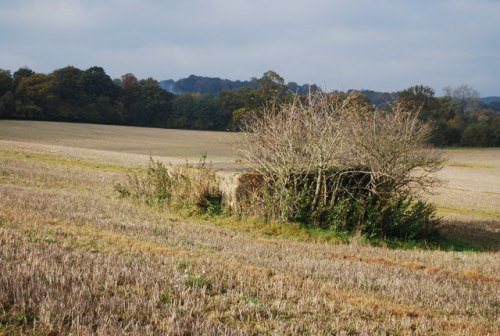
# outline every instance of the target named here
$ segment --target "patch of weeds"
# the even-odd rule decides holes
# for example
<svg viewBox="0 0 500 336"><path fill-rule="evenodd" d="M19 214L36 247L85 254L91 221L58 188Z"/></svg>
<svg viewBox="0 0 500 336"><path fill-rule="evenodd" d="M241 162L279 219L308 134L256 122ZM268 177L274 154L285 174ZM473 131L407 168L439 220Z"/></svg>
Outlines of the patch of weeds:
<svg viewBox="0 0 500 336"><path fill-rule="evenodd" d="M276 275L276 272L272 269L267 269L267 274L266 274L268 278L270 278Z"/></svg>
<svg viewBox="0 0 500 336"><path fill-rule="evenodd" d="M245 295L240 296L245 304L250 304L255 305L261 308L264 308L265 304L264 302L259 299L255 297L252 297Z"/></svg>
<svg viewBox="0 0 500 336"><path fill-rule="evenodd" d="M42 242L49 244L54 244L58 243L58 241L54 239L50 238L46 238L42 240L44 241Z"/></svg>
<svg viewBox="0 0 500 336"><path fill-rule="evenodd" d="M473 244L472 243L453 240L443 238L434 244L433 249L438 249L447 251L468 252L486 252L488 249L482 246Z"/></svg>
<svg viewBox="0 0 500 336"><path fill-rule="evenodd" d="M29 243L38 243L42 241L42 239L38 236L35 234L31 232L28 232L27 235L28 236L27 239Z"/></svg>
<svg viewBox="0 0 500 336"><path fill-rule="evenodd" d="M306 227L308 233L313 241L321 242L342 243L349 243L353 235L352 233L345 231L339 231L331 229L324 229L313 227Z"/></svg>
<svg viewBox="0 0 500 336"><path fill-rule="evenodd" d="M169 287L161 292L159 296L160 302L164 303L165 304L169 304L173 302L174 296L172 291Z"/></svg>
<svg viewBox="0 0 500 336"><path fill-rule="evenodd" d="M206 243L196 243L195 246L196 248L205 250L212 251L216 250L213 246Z"/></svg>
<svg viewBox="0 0 500 336"><path fill-rule="evenodd" d="M257 334L269 334L269 329L266 327L258 324L254 326L253 331Z"/></svg>
<svg viewBox="0 0 500 336"><path fill-rule="evenodd" d="M329 278L328 274L320 272L321 273L319 273L316 275L317 279L322 280L320 281L325 281L329 280Z"/></svg>
<svg viewBox="0 0 500 336"><path fill-rule="evenodd" d="M181 238L179 241L179 244L182 246L195 246L195 243L194 242L190 240L185 238Z"/></svg>
<svg viewBox="0 0 500 336"><path fill-rule="evenodd" d="M446 163L445 166L452 167L464 168L479 169L492 169L496 166L479 164L463 163L453 162L448 162L450 163Z"/></svg>
<svg viewBox="0 0 500 336"><path fill-rule="evenodd" d="M166 228L164 227L155 227L153 230L154 235L157 236L164 236L166 235L165 231L166 233Z"/></svg>
<svg viewBox="0 0 500 336"><path fill-rule="evenodd" d="M214 216L221 215L223 211L222 196L221 192L216 194L208 194L201 198L198 204L196 205L201 209L202 209L205 214L209 216Z"/></svg>
<svg viewBox="0 0 500 336"><path fill-rule="evenodd" d="M0 157L18 158L50 163L59 164L67 166L108 172L127 173L144 171L144 168L134 168L128 167L112 164L108 164L82 160L78 159L71 159L39 154L31 154L27 153L17 152L0 151Z"/></svg>
<svg viewBox="0 0 500 336"><path fill-rule="evenodd" d="M413 239L383 238L372 235L358 235L357 233L345 232L337 232L331 229L321 229L316 228L312 229L309 229L310 235L309 240L322 242L349 243L355 240L356 241L366 245L381 247L386 247L392 249L415 250L413 249L426 250L437 250L463 252L467 251L474 252L483 252L488 251L484 247L465 242L447 239L441 236L437 236L431 239L425 239L421 240Z"/></svg>
<svg viewBox="0 0 500 336"><path fill-rule="evenodd" d="M430 250L435 250L450 251L463 252L467 251L474 252L483 252L486 250L480 246L473 245L468 243L449 240L442 237L439 237L432 240L410 240L390 239L372 238L368 239L368 244L375 246L385 246L392 249L400 249L409 250L413 249Z"/></svg>
<svg viewBox="0 0 500 336"><path fill-rule="evenodd" d="M296 240L306 241L311 240L311 235L307 228L298 223L283 223L271 221L255 217L223 216L211 217L209 223L219 226L231 228L240 231L252 233L271 237L275 236L289 238ZM200 220L205 221L205 218L199 218Z"/></svg>
<svg viewBox="0 0 500 336"><path fill-rule="evenodd" d="M194 287L201 288L211 289L211 284L210 282L205 276L201 275L190 275L186 277L184 284L189 287L196 288Z"/></svg>
<svg viewBox="0 0 500 336"><path fill-rule="evenodd" d="M30 310L28 310L23 313L19 313L15 315L15 320L16 324L20 326L25 325L29 326L33 325L36 319L35 316L34 312Z"/></svg>
<svg viewBox="0 0 500 336"><path fill-rule="evenodd" d="M358 286L364 288L368 286L368 280L365 276L361 276L358 280Z"/></svg>
<svg viewBox="0 0 500 336"><path fill-rule="evenodd" d="M186 271L190 268L195 264L192 260L186 259L184 259L180 261L177 266L180 271Z"/></svg>
<svg viewBox="0 0 500 336"><path fill-rule="evenodd" d="M439 236L429 239L418 240L414 239L383 238L367 234L360 236L356 232L342 231L338 231L330 228L324 229L310 226L298 223L280 223L276 222L270 223L258 218L250 217L239 218L235 216L231 217L227 217L218 216L210 219L210 223L220 226L232 228L240 231L273 237L279 237L302 241L309 241L336 244L348 244L355 240L360 241L366 245L386 247L392 249L400 249L409 250L413 249L455 251L465 251L482 252L488 249L468 243L450 240ZM194 243L186 239L182 239L181 244L185 246L195 246ZM201 221L205 221L205 218L197 218Z"/></svg>
<svg viewBox="0 0 500 336"><path fill-rule="evenodd" d="M142 201L150 206L158 206L161 208L165 207L176 212L187 216L200 215L214 216L223 213L222 196L212 164L206 162L206 154L204 154L197 165L187 163L183 166L176 166L172 165L168 166L150 157L149 165L145 173L140 173L134 172L127 175L127 180L123 183L115 183L114 188L120 197L126 197Z"/></svg>
<svg viewBox="0 0 500 336"><path fill-rule="evenodd" d="M358 280L358 286L361 288L370 290L375 291L379 291L381 287L375 281L371 281L366 277L363 274Z"/></svg>
<svg viewBox="0 0 500 336"><path fill-rule="evenodd" d="M500 218L500 212L496 210L487 210L475 209L459 208L445 207L441 206L436 208L440 213L457 213L467 215L471 215L480 217L485 218Z"/></svg>

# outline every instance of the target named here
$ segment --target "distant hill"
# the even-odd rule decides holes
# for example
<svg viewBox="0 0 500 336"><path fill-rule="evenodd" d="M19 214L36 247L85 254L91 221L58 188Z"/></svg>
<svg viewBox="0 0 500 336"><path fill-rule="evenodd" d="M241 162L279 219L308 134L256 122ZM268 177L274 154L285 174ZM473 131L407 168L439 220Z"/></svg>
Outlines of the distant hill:
<svg viewBox="0 0 500 336"><path fill-rule="evenodd" d="M377 106L381 106L393 103L397 98L397 93L381 92L369 90L361 90L360 92L367 97L373 105Z"/></svg>
<svg viewBox="0 0 500 336"><path fill-rule="evenodd" d="M480 98L481 105L485 108L490 109L491 109L497 112L497 113L500 112L500 97L496 96L488 96L490 97L486 97Z"/></svg>
<svg viewBox="0 0 500 336"><path fill-rule="evenodd" d="M253 80L246 80L246 81L223 79L216 77L207 77L194 75L190 75L189 77L176 80L171 79L165 80L159 82L160 87L175 94L193 93L217 95L224 91L228 91L237 90L244 87L249 88L257 88L259 84ZM361 90L360 92L367 96L374 105L381 106L393 102L397 97L397 93L381 92L370 90ZM304 84L300 85L295 82L289 82L287 85L291 91L300 94L305 94L320 90L319 86L315 84Z"/></svg>
<svg viewBox="0 0 500 336"><path fill-rule="evenodd" d="M226 79L190 75L189 77L180 79L176 81L171 79L162 81L159 83L162 88L175 94L190 93L211 94L216 95L223 91L237 90L242 87L256 88L259 85L253 81L234 81Z"/></svg>
<svg viewBox="0 0 500 336"><path fill-rule="evenodd" d="M488 96L490 97L486 97L480 98L481 102L481 103L485 104L498 103L500 102L500 97L496 96Z"/></svg>
<svg viewBox="0 0 500 336"><path fill-rule="evenodd" d="M190 75L189 77L176 80L171 79L165 80L159 82L160 87L175 94L193 93L217 95L224 91L228 91L237 90L241 88L257 88L259 85L256 80L247 80L243 81L237 80L222 79L217 77L207 77L194 75ZM373 105L377 106L381 106L392 103L398 96L397 92L382 92L370 90L348 90L348 92L353 91L358 91L367 96ZM316 91L321 89L315 84L304 84L300 85L294 82L289 82L287 85L291 91L301 94L306 94L311 91ZM488 108L498 112L500 111L500 97L496 96L484 97L480 99L481 104L484 108Z"/></svg>
<svg viewBox="0 0 500 336"><path fill-rule="evenodd" d="M180 79L176 81L172 79L160 81L159 85L164 89L175 94L189 93L193 93L217 95L223 91L228 91L237 90L244 87L251 88L256 88L260 85L255 80L246 81L223 79L216 77L207 77L191 75L189 77ZM310 91L316 91L320 88L314 84L312 85L306 84L300 85L294 82L289 82L287 85L291 91L301 94L304 94Z"/></svg>

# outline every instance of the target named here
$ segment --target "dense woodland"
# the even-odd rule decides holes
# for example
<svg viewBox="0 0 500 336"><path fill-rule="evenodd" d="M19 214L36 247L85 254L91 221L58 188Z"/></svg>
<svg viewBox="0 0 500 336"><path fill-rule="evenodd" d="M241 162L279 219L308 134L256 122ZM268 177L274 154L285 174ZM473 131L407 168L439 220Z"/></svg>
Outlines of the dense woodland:
<svg viewBox="0 0 500 336"><path fill-rule="evenodd" d="M299 85L295 83L285 83L284 79L273 71L268 71L261 77L242 82L192 76L180 81L165 81L161 83L151 78L139 80L132 73L125 74L119 79L111 79L101 67L92 67L84 71L70 65L47 74L37 73L28 68L21 68L13 73L0 69L0 119L20 119L96 123L202 130L238 130L241 120L248 112L270 104L278 104L290 101L295 95L320 90L316 85ZM434 125L433 144L440 146L500 146L500 104L498 100L480 99L478 92L467 86L445 89L444 97L437 97L431 87L418 85L394 94L365 91L361 92L374 109L385 109L389 102L396 101L412 109L421 108L421 118ZM349 93L335 92L330 94L342 97ZM169 86L176 94L168 91Z"/></svg>

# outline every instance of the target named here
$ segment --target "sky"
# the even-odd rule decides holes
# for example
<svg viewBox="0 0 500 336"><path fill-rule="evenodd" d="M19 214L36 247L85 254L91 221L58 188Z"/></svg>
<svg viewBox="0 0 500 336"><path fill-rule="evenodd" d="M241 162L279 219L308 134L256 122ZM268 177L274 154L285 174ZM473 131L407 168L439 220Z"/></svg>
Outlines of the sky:
<svg viewBox="0 0 500 336"><path fill-rule="evenodd" d="M162 0L0 0L0 68L13 71L24 66L45 74L68 65L84 69L100 65L113 79L130 72L140 79L150 77L160 80L185 78L191 74L239 80L261 77L265 71L274 70L288 82L317 84L326 91L356 89L394 92L419 84L431 86L441 96L445 87L456 87L465 84L479 91L482 96L500 96L500 0Z"/></svg>

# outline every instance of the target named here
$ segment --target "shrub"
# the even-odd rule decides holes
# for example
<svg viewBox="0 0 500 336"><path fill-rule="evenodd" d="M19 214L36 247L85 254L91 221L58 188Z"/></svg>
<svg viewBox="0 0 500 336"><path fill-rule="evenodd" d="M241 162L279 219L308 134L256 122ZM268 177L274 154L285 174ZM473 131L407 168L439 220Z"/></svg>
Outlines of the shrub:
<svg viewBox="0 0 500 336"><path fill-rule="evenodd" d="M418 119L418 111L406 111L401 104L392 106L390 110L377 111L356 94L344 97L319 95L311 95L304 99L297 96L293 102L249 114L244 124L246 132L235 145L241 161L254 171L245 178L247 189L238 187L236 204L231 210L245 216L255 216L271 221L302 223L310 227L360 233L376 237L423 238L434 233L437 222L433 205L415 199L416 192L428 190L437 184L434 173L441 168L442 160L439 152L427 145L433 129ZM203 156L198 165L167 166L151 158L146 175L130 174L125 185L118 184L115 188L121 195L144 200L148 204L160 204L181 212L215 215L222 213L224 208L223 199L214 171Z"/></svg>
<svg viewBox="0 0 500 336"><path fill-rule="evenodd" d="M283 221L298 221L311 226L338 230L357 231L375 236L420 237L432 233L436 223L434 216L435 210L431 205L414 199L414 195L419 191L427 191L438 183L434 174L442 165L441 153L427 145L433 130L431 126L419 120L417 111L407 111L404 104L396 104L383 111L377 111L357 94L343 96L314 94L305 98L297 97L293 102L279 106L274 106L248 116L244 123L244 136L235 144L236 152L243 163L262 176L263 182L261 190L254 193L260 197L252 202L261 204L266 217Z"/></svg>
<svg viewBox="0 0 500 336"><path fill-rule="evenodd" d="M150 158L149 164L145 174L137 173L131 173L127 175L127 181L123 184L115 184L115 190L119 193L121 197L129 197L143 201L149 205L155 205L166 206L170 209L185 212L190 215L195 214L205 214L214 215L222 213L222 194L219 188L215 173L211 165L206 163L206 155L202 157L197 165L188 164L181 166L166 166L161 162Z"/></svg>
<svg viewBox="0 0 500 336"><path fill-rule="evenodd" d="M205 276L201 275L188 275L185 280L185 285L189 287L196 287L210 289L212 287L210 282Z"/></svg>
<svg viewBox="0 0 500 336"><path fill-rule="evenodd" d="M435 213L435 208L433 205L420 200L416 201L412 198L404 195L394 197L384 204L380 199L370 199L366 201L367 206L363 214L364 220L360 222L362 226L357 228L364 234L371 236L394 238L401 238L409 240L426 238L433 236L436 232L438 222Z"/></svg>
<svg viewBox="0 0 500 336"><path fill-rule="evenodd" d="M466 127L462 135L461 141L464 146L484 147L485 146L496 146L496 134L495 130L492 126L485 123L478 122L470 125Z"/></svg>

